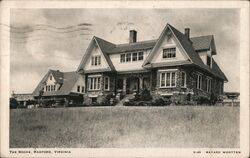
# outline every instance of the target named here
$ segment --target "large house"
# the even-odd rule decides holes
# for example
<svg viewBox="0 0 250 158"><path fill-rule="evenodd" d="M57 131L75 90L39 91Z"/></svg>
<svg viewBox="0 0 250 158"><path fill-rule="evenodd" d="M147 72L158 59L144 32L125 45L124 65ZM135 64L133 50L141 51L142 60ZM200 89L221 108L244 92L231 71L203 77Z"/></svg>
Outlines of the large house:
<svg viewBox="0 0 250 158"><path fill-rule="evenodd" d="M174 98L178 100L191 100L200 96L210 97L212 93L216 96L223 94L223 85L228 80L213 58L217 53L213 35L202 36L198 37L190 37L190 29L186 27L184 34L169 24L167 24L160 35L158 39L146 41L137 42L137 32L131 29L129 36L129 43L123 44L115 44L94 36L91 41L84 55L76 72L82 79L81 85L84 89L81 94L84 96L84 101L87 105L95 102L102 103L105 99L107 95L111 94L115 95L120 94L127 95L133 93L142 91L144 89L150 90L152 96L156 98L159 97ZM54 89L60 91L60 85ZM47 84L40 87L45 88ZM75 87L78 84L74 83ZM48 91L47 95L51 94Z"/></svg>
<svg viewBox="0 0 250 158"><path fill-rule="evenodd" d="M43 100L50 100L67 102L73 101L77 103L83 102L83 96L85 89L85 81L83 76L78 73L74 72L61 72L58 70L49 70L47 73L40 82L33 92L33 95L36 100L42 99Z"/></svg>

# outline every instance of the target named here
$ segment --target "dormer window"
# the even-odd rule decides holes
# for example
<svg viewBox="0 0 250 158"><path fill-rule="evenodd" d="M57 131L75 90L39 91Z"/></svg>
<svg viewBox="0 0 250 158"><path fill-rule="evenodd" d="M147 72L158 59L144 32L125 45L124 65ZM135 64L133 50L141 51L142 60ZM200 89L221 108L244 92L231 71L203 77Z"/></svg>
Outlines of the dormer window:
<svg viewBox="0 0 250 158"><path fill-rule="evenodd" d="M176 56L176 48L165 48L167 49L163 49L162 59L163 58L164 59L171 58L175 58Z"/></svg>
<svg viewBox="0 0 250 158"><path fill-rule="evenodd" d="M131 53L127 53L126 56L126 62L132 61L131 60Z"/></svg>
<svg viewBox="0 0 250 158"><path fill-rule="evenodd" d="M207 55L207 64L210 68L211 64L211 57Z"/></svg>
<svg viewBox="0 0 250 158"><path fill-rule="evenodd" d="M120 62L125 62L125 54L121 54L120 57Z"/></svg>
<svg viewBox="0 0 250 158"><path fill-rule="evenodd" d="M52 80L52 75L50 75L50 80Z"/></svg>
<svg viewBox="0 0 250 158"><path fill-rule="evenodd" d="M143 60L143 52L139 52L138 55L138 60Z"/></svg>
<svg viewBox="0 0 250 158"><path fill-rule="evenodd" d="M46 85L45 87L45 91L56 91L56 85Z"/></svg>
<svg viewBox="0 0 250 158"><path fill-rule="evenodd" d="M142 61L144 56L144 52L134 52L132 53L126 53L120 54L120 62L122 63L127 62Z"/></svg>
<svg viewBox="0 0 250 158"><path fill-rule="evenodd" d="M92 56L91 64L92 66L96 66L101 65L101 56L99 55L95 56Z"/></svg>

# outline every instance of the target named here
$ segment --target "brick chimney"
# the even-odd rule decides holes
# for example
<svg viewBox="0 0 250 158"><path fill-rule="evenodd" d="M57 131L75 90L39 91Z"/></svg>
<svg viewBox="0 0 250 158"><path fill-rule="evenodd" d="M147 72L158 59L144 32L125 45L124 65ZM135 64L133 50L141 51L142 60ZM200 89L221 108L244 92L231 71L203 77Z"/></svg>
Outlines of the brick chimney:
<svg viewBox="0 0 250 158"><path fill-rule="evenodd" d="M190 28L185 28L185 35L189 40L190 38Z"/></svg>
<svg viewBox="0 0 250 158"><path fill-rule="evenodd" d="M137 40L137 31L133 30L130 30L129 43L135 43Z"/></svg>

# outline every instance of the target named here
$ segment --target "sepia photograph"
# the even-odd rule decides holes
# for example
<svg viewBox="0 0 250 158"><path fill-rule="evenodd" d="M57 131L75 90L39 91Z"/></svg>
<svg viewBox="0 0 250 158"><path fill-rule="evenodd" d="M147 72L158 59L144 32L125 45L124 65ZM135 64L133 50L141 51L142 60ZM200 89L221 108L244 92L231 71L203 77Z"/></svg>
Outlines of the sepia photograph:
<svg viewBox="0 0 250 158"><path fill-rule="evenodd" d="M43 7L9 8L9 23L1 23L1 40L9 42L9 89L3 93L8 93L8 115L9 124L8 135L10 154L15 154L22 151L14 149L22 148L27 155L30 148L32 153L46 153L46 149L55 149L64 154L73 152L68 148L87 149L107 149L166 148L170 149L207 148L208 151L192 150L192 154L222 154L227 157L223 150L229 154L241 154L241 107L250 105L242 105L242 92L241 49L242 29L241 8L149 8L107 8L82 7L76 8L49 8ZM217 148L221 150L211 150Z"/></svg>

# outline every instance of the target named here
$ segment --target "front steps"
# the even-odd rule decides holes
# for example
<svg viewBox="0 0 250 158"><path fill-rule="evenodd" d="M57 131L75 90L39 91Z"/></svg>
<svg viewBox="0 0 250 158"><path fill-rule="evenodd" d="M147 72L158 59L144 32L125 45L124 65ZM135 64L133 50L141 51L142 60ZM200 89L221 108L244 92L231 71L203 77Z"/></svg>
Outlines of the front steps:
<svg viewBox="0 0 250 158"><path fill-rule="evenodd" d="M123 106L124 102L128 101L129 99L133 99L135 94L128 94L126 95L125 95L123 99L118 102L115 106Z"/></svg>

